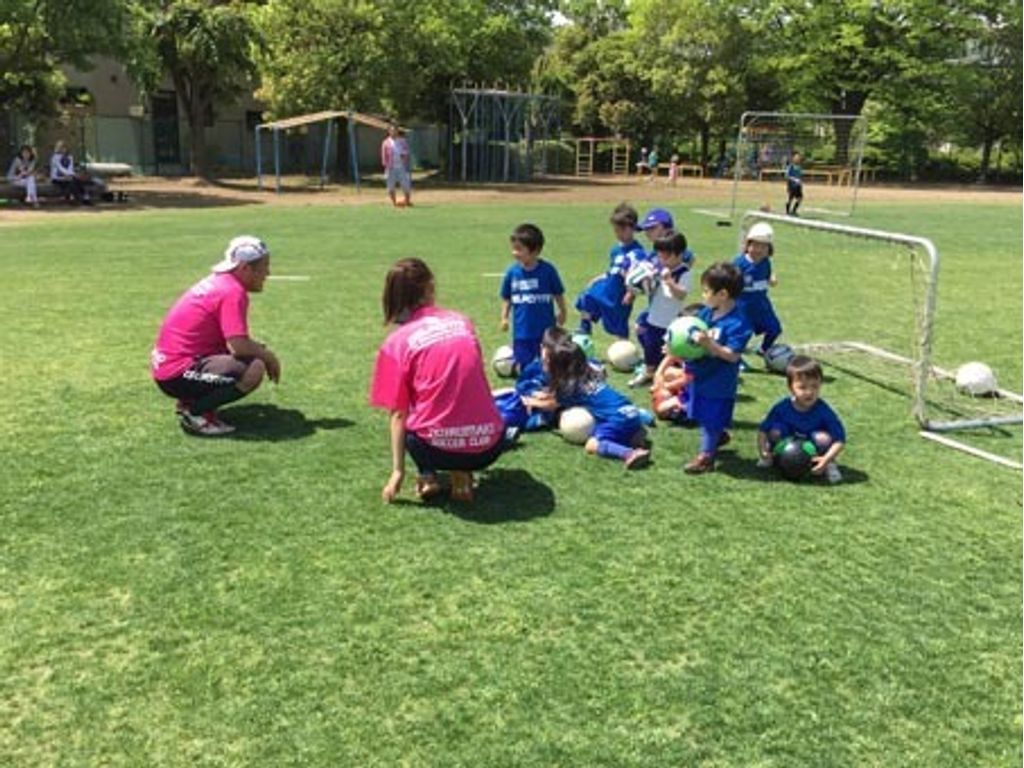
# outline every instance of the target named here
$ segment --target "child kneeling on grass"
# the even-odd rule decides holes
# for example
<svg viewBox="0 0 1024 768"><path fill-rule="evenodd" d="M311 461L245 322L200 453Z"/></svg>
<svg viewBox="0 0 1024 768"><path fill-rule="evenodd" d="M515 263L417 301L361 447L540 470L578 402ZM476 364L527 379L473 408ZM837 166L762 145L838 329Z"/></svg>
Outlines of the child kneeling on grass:
<svg viewBox="0 0 1024 768"><path fill-rule="evenodd" d="M595 430L584 446L587 453L621 460L628 469L639 469L650 463L650 451L644 447L646 435L640 410L626 397L612 388L588 361L583 351L562 328L550 328L545 332L541 349L542 362L550 382L549 389L523 399L528 408L547 411L578 406L589 410L596 423Z"/></svg>
<svg viewBox="0 0 1024 768"><path fill-rule="evenodd" d="M773 465L773 448L782 439L793 436L811 440L819 454L811 459L811 473L817 475L824 475L831 484L842 482L842 475L835 461L845 445L846 436L843 424L830 406L819 397L824 375L820 364L808 356L796 355L786 368L787 383L791 396L779 400L771 409L761 423L757 437L759 456L758 466L765 468Z"/></svg>

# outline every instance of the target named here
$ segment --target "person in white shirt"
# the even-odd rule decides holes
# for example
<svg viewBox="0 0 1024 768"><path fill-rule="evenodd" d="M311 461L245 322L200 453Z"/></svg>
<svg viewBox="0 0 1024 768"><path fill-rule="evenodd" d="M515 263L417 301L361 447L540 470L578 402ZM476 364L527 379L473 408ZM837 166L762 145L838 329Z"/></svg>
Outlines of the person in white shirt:
<svg viewBox="0 0 1024 768"><path fill-rule="evenodd" d="M410 172L411 158L408 144L402 133L394 124L388 126L387 136L381 144L381 161L386 173L386 182L387 192L394 206L399 206L396 197L396 183L402 187L404 198L403 206L411 206L411 176Z"/></svg>
<svg viewBox="0 0 1024 768"><path fill-rule="evenodd" d="M36 165L36 158L33 148L27 144L22 145L18 154L12 161L7 173L7 179L16 186L23 187L26 191L25 202L35 207L39 206L37 191L37 187L35 175Z"/></svg>
<svg viewBox="0 0 1024 768"><path fill-rule="evenodd" d="M50 164L50 178L52 182L62 189L65 199L71 197L87 206L92 204L87 186L76 171L73 157L68 150L66 143L61 140L56 143Z"/></svg>

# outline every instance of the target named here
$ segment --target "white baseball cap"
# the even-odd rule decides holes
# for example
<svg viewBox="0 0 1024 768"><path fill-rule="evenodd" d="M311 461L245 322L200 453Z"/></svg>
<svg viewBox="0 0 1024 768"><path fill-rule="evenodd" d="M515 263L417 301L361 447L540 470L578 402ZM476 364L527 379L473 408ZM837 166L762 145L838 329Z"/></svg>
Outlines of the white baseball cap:
<svg viewBox="0 0 1024 768"><path fill-rule="evenodd" d="M243 263L252 263L270 255L269 249L264 242L254 236L242 235L232 239L225 250L223 259L211 267L211 271L219 273L230 272Z"/></svg>
<svg viewBox="0 0 1024 768"><path fill-rule="evenodd" d="M770 224L763 222L757 222L752 226L747 234L746 239L749 241L759 242L771 244L773 241L773 229Z"/></svg>

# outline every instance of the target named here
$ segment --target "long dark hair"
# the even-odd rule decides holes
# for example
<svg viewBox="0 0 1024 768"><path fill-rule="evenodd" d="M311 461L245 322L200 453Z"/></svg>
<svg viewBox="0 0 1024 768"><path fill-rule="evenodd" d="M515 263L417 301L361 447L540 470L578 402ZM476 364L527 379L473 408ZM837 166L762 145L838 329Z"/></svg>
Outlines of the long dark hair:
<svg viewBox="0 0 1024 768"><path fill-rule="evenodd" d="M547 353L547 362L546 369L552 390L556 396L569 396L587 389L601 380L599 373L590 365L582 348L572 341L571 336L564 329L552 326L546 330L541 343L542 347Z"/></svg>
<svg viewBox="0 0 1024 768"><path fill-rule="evenodd" d="M385 325L395 322L401 322L413 311L428 302L434 277L428 266L420 258L406 258L396 262L387 273L382 298L382 303Z"/></svg>
<svg viewBox="0 0 1024 768"><path fill-rule="evenodd" d="M36 159L36 155L34 150L32 146L28 144L22 144L17 155L21 157L26 149L28 150L30 155L29 160L30 162L34 162Z"/></svg>

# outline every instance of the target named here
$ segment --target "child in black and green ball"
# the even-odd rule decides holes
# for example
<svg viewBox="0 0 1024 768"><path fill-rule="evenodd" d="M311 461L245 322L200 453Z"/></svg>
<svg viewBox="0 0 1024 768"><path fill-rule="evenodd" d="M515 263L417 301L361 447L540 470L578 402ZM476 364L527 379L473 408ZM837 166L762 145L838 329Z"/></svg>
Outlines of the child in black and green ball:
<svg viewBox="0 0 1024 768"><path fill-rule="evenodd" d="M820 364L810 357L798 355L793 357L786 369L787 385L791 395L782 399L773 406L760 425L757 438L759 455L758 467L772 467L774 446L788 437L796 437L811 442L817 454L811 460L811 474L824 475L831 484L842 482L842 476L835 461L845 445L846 435L842 422L830 406L820 396L823 374Z"/></svg>

